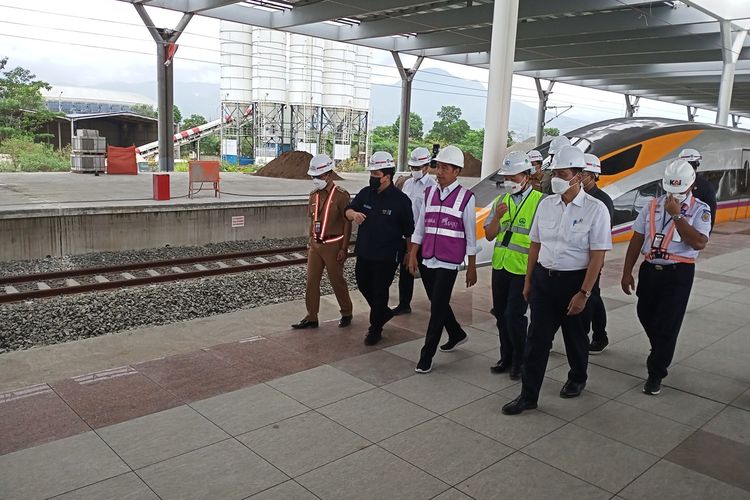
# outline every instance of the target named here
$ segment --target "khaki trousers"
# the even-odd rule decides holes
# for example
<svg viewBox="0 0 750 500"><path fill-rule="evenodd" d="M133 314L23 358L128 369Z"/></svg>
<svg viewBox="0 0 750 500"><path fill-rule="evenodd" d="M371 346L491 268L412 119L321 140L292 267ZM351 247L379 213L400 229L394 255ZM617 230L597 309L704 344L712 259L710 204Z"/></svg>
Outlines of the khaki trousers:
<svg viewBox="0 0 750 500"><path fill-rule="evenodd" d="M340 242L329 244L320 244L313 240L310 244L307 263L306 301L307 315L305 319L309 321L317 321L320 304L320 284L324 268L326 270L340 308L341 316L351 316L353 308L347 284L343 274L344 263L336 260L337 253L340 248Z"/></svg>

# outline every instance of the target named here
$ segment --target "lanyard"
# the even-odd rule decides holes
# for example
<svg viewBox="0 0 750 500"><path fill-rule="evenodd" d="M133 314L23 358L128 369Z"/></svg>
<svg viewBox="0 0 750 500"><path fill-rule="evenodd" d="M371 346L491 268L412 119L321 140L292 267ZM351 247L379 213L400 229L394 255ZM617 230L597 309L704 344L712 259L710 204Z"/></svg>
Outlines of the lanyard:
<svg viewBox="0 0 750 500"><path fill-rule="evenodd" d="M530 196L530 192L525 195L525 196L521 202L516 208L516 211L508 227L509 229L512 228L515 221L517 217L520 213L523 206L527 200ZM508 195L510 199L511 202L512 200L512 195Z"/></svg>
<svg viewBox="0 0 750 500"><path fill-rule="evenodd" d="M668 226L670 222L674 222L671 216L667 217L668 213L665 206L663 206L662 224L660 233L664 233L664 229ZM689 205L686 211L693 207L695 201L695 197L693 196ZM683 202L680 206L680 212L682 215L682 208L685 203ZM665 201L666 204L666 198Z"/></svg>

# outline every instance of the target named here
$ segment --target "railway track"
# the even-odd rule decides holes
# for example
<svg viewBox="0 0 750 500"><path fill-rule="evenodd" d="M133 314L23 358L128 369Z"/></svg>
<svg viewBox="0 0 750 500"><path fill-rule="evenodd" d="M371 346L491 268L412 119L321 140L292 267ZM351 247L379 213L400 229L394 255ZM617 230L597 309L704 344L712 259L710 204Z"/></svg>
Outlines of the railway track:
<svg viewBox="0 0 750 500"><path fill-rule="evenodd" d="M306 263L306 246L293 247L183 258L159 261L150 261L110 266L95 267L35 274L0 277L0 303L16 302L63 295L67 295L168 282L297 265Z"/></svg>

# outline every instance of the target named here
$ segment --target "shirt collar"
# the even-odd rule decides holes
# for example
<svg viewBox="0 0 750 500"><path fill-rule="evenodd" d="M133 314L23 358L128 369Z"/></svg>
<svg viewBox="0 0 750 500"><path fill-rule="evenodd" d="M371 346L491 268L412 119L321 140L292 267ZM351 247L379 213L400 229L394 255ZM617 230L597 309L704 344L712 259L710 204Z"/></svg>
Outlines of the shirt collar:
<svg viewBox="0 0 750 500"><path fill-rule="evenodd" d="M440 192L443 194L449 194L455 189L459 186L459 184L458 180L455 180L455 181L446 187L445 188L441 188L438 182L438 188L440 188Z"/></svg>

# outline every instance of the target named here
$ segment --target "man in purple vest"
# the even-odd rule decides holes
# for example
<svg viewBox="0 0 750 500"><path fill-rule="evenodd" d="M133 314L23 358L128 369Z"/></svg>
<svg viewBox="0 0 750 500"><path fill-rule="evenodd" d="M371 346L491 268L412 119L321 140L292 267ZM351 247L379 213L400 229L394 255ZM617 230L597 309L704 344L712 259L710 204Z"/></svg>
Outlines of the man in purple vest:
<svg viewBox="0 0 750 500"><path fill-rule="evenodd" d="M464 156L461 150L454 146L446 146L436 157L437 185L425 190L425 205L415 226L409 258L409 271L415 275L418 266L417 255L421 248L423 262L419 267L426 291L431 303L431 314L424 345L415 372L428 374L432 368L432 360L436 352L444 327L448 334L448 341L439 347L442 352L450 352L469 338L457 321L450 306L451 295L460 266L468 256L468 266L466 274L466 287L473 286L477 282L476 261L476 227L475 198L473 193L459 184L457 180L464 163Z"/></svg>

